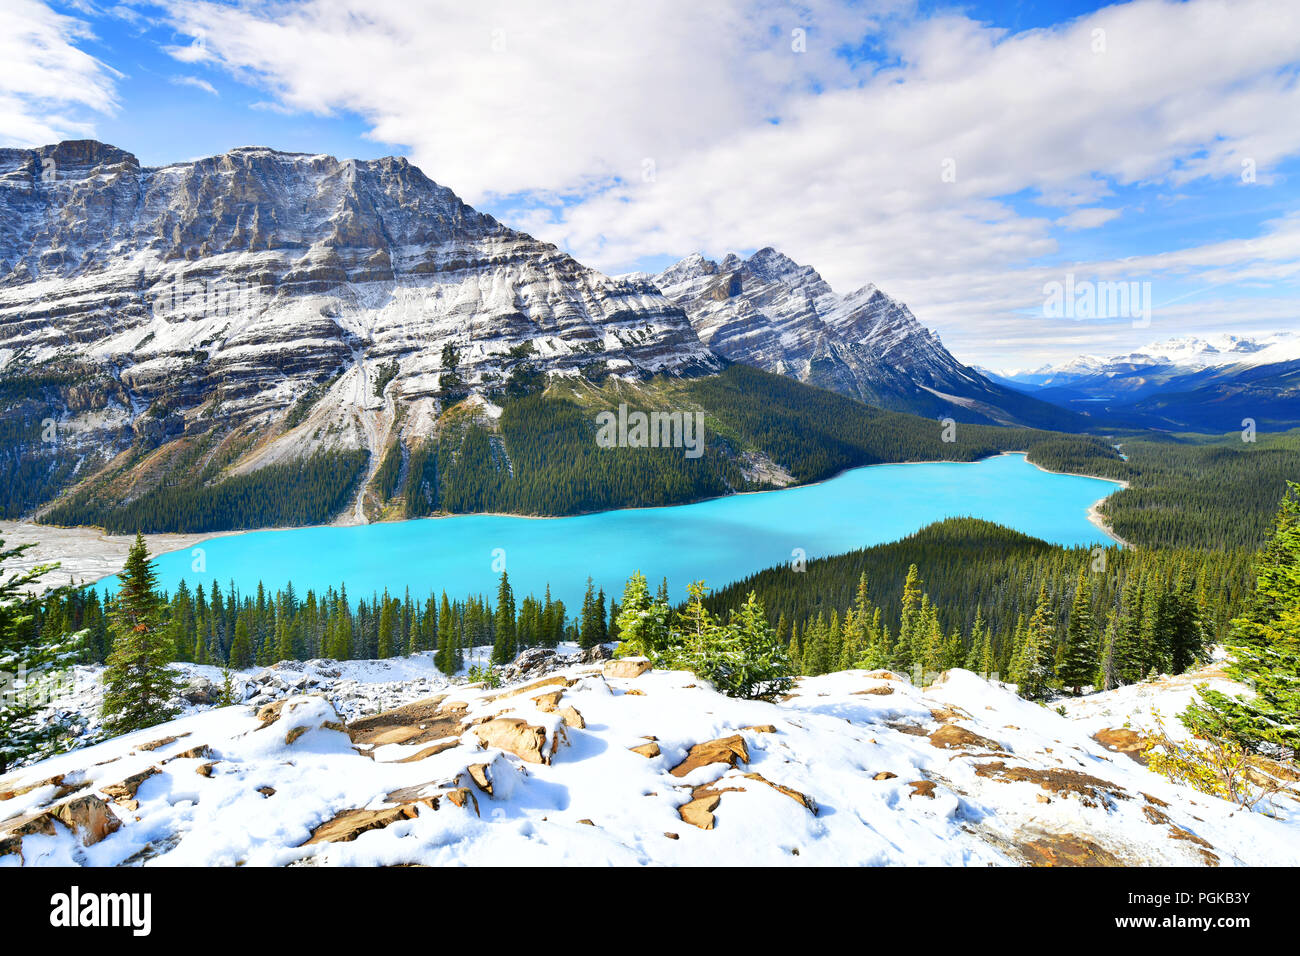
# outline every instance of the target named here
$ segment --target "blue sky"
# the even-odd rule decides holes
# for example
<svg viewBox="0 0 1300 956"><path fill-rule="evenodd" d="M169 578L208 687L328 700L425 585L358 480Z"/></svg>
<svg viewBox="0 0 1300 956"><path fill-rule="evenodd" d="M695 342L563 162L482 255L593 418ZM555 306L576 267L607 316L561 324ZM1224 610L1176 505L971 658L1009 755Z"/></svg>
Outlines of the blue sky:
<svg viewBox="0 0 1300 956"><path fill-rule="evenodd" d="M681 0L631 6L576 0L553 12L522 0L412 5L401 0L272 2L8 0L0 24L0 142L19 147L90 135L130 150L149 166L181 161L251 144L361 158L403 153L466 200L606 271L656 270L696 250L715 257L772 245L815 267L842 293L872 281L907 303L962 359L997 368L1038 364L1088 352L1114 353L1179 335L1251 334L1295 327L1300 262L1300 164L1299 9L1260 1L1148 0L1116 5L1071 1L959 4L889 0L721 0L704 8ZM1149 282L1155 309L1149 326L1122 316L1062 319L1043 314L1044 286L1069 274L1080 280Z"/></svg>

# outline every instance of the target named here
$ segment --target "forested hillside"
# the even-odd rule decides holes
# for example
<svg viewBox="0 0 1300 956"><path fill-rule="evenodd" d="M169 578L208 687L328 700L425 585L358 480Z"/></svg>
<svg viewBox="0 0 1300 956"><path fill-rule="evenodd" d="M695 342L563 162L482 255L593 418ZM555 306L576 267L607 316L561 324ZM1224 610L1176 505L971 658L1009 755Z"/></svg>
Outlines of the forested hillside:
<svg viewBox="0 0 1300 956"><path fill-rule="evenodd" d="M1254 548L1261 541L1287 478L1300 473L1300 432L1262 437L1250 444L1234 434L1221 438L1120 435L1126 462L1107 439L1034 430L942 422L876 409L846 397L739 364L716 375L692 378L661 377L643 382L555 380L548 389L501 399L500 417L485 416L472 402L452 406L415 445L389 444L366 497L380 506L372 517L415 517L441 513L503 512L536 515L564 515L618 508L677 504L740 491L823 480L847 468L896 461L970 461L1008 450L1026 451L1030 461L1047 469L1127 481L1131 487L1108 498L1101 510L1118 537L1140 547ZM368 461L365 451L334 451L232 477L224 470L256 443L256 435L210 433L174 443L166 458L143 444L96 482L71 492L40 517L49 524L93 524L114 532L201 531L325 523L350 505ZM622 403L635 410L704 415L704 453L688 458L682 448L600 447L595 416ZM134 477L148 460L158 477L142 488Z"/></svg>
<svg viewBox="0 0 1300 956"><path fill-rule="evenodd" d="M872 609L880 608L880 627L888 627L895 642L900 637L910 567L916 566L915 599L926 596L926 640L938 633L946 659L925 661L928 669L979 663L985 637L994 671L1008 673L1018 628L1030 620L1044 597L1054 635L1052 653L1063 646L1077 595L1084 591L1095 648L1101 649L1110 627L1126 622L1133 628L1134 646L1160 645L1164 638L1151 636L1160 602L1183 602L1194 608L1202 643L1221 641L1250 588L1252 551L1182 549L1062 548L982 520L958 517L935 524L899 541L809 562L801 573L787 567L769 569L719 589L705 601L716 614L738 605L753 590L774 618L782 618L797 635L818 634L835 650L823 669L836 669L841 658L842 622L855 603L864 574ZM910 651L891 652L888 663L907 669L915 662ZM1151 654L1140 676L1161 661L1158 653Z"/></svg>
<svg viewBox="0 0 1300 956"><path fill-rule="evenodd" d="M1102 440L1033 430L946 423L872 408L852 399L739 364L717 375L691 378L660 377L644 383L556 381L548 391L497 397L503 405L498 420L482 414L474 403L455 404L440 417L436 428L409 447L389 445L368 491L387 515L412 517L440 513L505 512L538 515L563 515L617 508L675 504L771 486L773 473L798 483L822 480L850 467L886 462L927 460L971 461L1007 450L1031 450L1031 459L1055 470L1067 465L1098 475L1124 467L1117 454ZM165 457L144 443L94 483L71 492L40 517L49 524L94 524L116 532L201 531L323 523L347 506L367 463L364 451L322 452L295 465L279 465L231 478L222 470L259 440L256 434L220 435L214 431L175 443ZM683 448L601 447L597 442L596 414L624 403L632 410L704 415L704 451L697 457L686 457ZM142 461L158 475L152 488L137 487Z"/></svg>
<svg viewBox="0 0 1300 956"><path fill-rule="evenodd" d="M1243 441L1240 432L1218 437L1190 436L1156 438L1147 433L1122 439L1121 450L1128 456L1127 468L1111 465L1113 477L1126 477L1131 487L1108 498L1100 508L1117 535L1134 544L1151 547L1257 548L1265 538L1287 482L1300 476L1300 430L1273 435L1259 435L1255 441Z"/></svg>
<svg viewBox="0 0 1300 956"><path fill-rule="evenodd" d="M113 502L92 491L75 494L56 505L41 517L44 522L59 525L94 525L114 534L129 534L139 530L151 532L196 532L326 523L347 505L368 462L365 451L322 452L309 458L277 464L208 485L199 478L160 485L129 501Z"/></svg>

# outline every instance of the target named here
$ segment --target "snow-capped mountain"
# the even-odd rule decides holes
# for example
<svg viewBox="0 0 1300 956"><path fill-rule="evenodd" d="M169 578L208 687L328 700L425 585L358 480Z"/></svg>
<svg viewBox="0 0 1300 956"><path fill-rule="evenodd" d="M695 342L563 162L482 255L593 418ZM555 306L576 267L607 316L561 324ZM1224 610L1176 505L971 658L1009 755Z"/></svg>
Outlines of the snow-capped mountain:
<svg viewBox="0 0 1300 956"><path fill-rule="evenodd" d="M1129 354L1109 357L1086 356L1036 369L988 373L995 380L1066 408L1089 412L1119 425L1221 432L1238 428L1247 417L1263 428L1280 429L1300 424L1300 334L1279 332L1249 337L1226 334L1203 337L1186 336L1155 343Z"/></svg>
<svg viewBox="0 0 1300 956"><path fill-rule="evenodd" d="M1095 375L1114 375L1139 367L1170 367L1191 371L1235 365L1256 366L1300 359L1300 335L1288 332L1246 337L1226 333L1204 337L1184 336L1153 343L1128 354L1111 356L1083 355L1061 363L1049 364L1033 369L989 370L1001 380L1040 386L1063 385L1080 378Z"/></svg>
<svg viewBox="0 0 1300 956"><path fill-rule="evenodd" d="M1044 403L1031 401L957 361L943 346L938 336L919 322L907 306L870 284L846 295L838 295L812 267L798 264L774 249L764 248L745 259L729 254L718 263L694 254L650 278L669 298L684 308L701 340L725 358L789 376L887 408L966 421L1063 427L1078 424Z"/></svg>
<svg viewBox="0 0 1300 956"><path fill-rule="evenodd" d="M149 169L121 149L90 140L37 148L0 150L0 375L10 384L5 416L29 422L16 438L41 449L39 422L55 420L60 441L108 459L145 433L162 442L220 423L265 428L306 397L321 393L308 420L257 460L266 462L320 446L368 449L377 461L395 426L406 434L427 431L438 413L446 345L456 349L456 376L465 387L487 390L521 365L550 375L644 375L710 373L724 364L700 342L683 312L649 283L610 278L470 207L401 157L361 161L251 147L196 161Z"/></svg>

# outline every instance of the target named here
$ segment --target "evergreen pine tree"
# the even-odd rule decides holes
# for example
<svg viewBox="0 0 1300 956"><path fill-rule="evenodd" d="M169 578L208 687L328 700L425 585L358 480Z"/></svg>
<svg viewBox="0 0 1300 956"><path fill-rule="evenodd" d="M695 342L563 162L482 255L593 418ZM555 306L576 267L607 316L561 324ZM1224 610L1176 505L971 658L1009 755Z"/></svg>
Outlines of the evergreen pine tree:
<svg viewBox="0 0 1300 956"><path fill-rule="evenodd" d="M911 564L906 575L903 589L898 638L893 648L892 663L895 669L905 674L910 672L918 655L914 646L921 608L921 584L916 564Z"/></svg>
<svg viewBox="0 0 1300 956"><path fill-rule="evenodd" d="M111 614L114 642L104 676L105 691L102 709L105 729L109 734L119 735L170 720L179 710L173 701L178 691L176 674L169 666L174 649L165 632L159 597L155 591L156 575L142 535L138 533L119 578L120 586L112 601Z"/></svg>
<svg viewBox="0 0 1300 956"><path fill-rule="evenodd" d="M494 619L496 636L492 653L491 662L498 665L510 663L514 659L516 651L515 618L515 604L507 572L503 571L499 582L497 606Z"/></svg>
<svg viewBox="0 0 1300 956"><path fill-rule="evenodd" d="M253 664L253 656L249 626L246 613L241 612L236 621L235 635L231 645L228 665L235 670L247 669Z"/></svg>
<svg viewBox="0 0 1300 956"><path fill-rule="evenodd" d="M1040 590L1035 610L1024 629L1022 643L1012 670L1012 679L1018 686L1018 693L1026 699L1037 700L1046 699L1050 690L1050 680L1055 647L1055 630L1045 585Z"/></svg>
<svg viewBox="0 0 1300 956"><path fill-rule="evenodd" d="M1095 678L1098 663L1091 606L1091 584L1087 576L1087 564L1079 572L1068 622L1063 656L1056 673L1064 687L1071 688L1077 697L1081 692L1082 686Z"/></svg>
<svg viewBox="0 0 1300 956"><path fill-rule="evenodd" d="M1206 687L1199 690L1199 699L1181 717L1186 726L1198 735L1229 740L1248 751L1293 761L1300 757L1300 483L1290 482L1266 544L1255 564L1256 585L1244 612L1233 621L1227 644L1230 654L1229 675L1251 687L1251 697L1234 697Z"/></svg>
<svg viewBox="0 0 1300 956"><path fill-rule="evenodd" d="M382 660L393 656L395 644L395 632L396 622L394 612L394 604L385 591L379 616L377 640L377 657Z"/></svg>
<svg viewBox="0 0 1300 956"><path fill-rule="evenodd" d="M61 751L69 729L66 722L42 716L41 711L47 695L43 692L59 671L69 667L86 644L86 632L61 633L36 628L33 604L27 595L28 589L58 565L42 565L28 570L11 573L7 579L0 577L0 776L20 762L45 757ZM26 544L7 549L0 539L0 565L19 557L36 544ZM60 588L43 594L46 599L66 595L70 589Z"/></svg>
<svg viewBox="0 0 1300 956"><path fill-rule="evenodd" d="M617 624L620 642L617 651L618 656L643 656L655 661L667 649L669 642L669 609L666 601L651 598L645 576L638 570L633 573L626 583Z"/></svg>
<svg viewBox="0 0 1300 956"><path fill-rule="evenodd" d="M580 618L579 647L586 649L592 647L601 642L601 629L598 617L603 610L603 599L598 605L592 578L588 577Z"/></svg>

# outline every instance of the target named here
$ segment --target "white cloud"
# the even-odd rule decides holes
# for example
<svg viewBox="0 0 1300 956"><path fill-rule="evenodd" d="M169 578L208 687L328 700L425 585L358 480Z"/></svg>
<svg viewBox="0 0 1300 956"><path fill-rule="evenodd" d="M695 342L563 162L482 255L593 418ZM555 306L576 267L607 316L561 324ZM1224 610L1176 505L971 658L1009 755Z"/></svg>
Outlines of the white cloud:
<svg viewBox="0 0 1300 956"><path fill-rule="evenodd" d="M214 96L220 95L217 89L208 81L201 78L188 75L177 75L171 77L170 82L176 85L181 85L190 86L201 90Z"/></svg>
<svg viewBox="0 0 1300 956"><path fill-rule="evenodd" d="M93 36L85 21L59 14L37 0L6 0L0 7L0 142L14 146L42 145L67 138L93 136L95 114L112 114L118 106L114 83L122 75L76 46Z"/></svg>
<svg viewBox="0 0 1300 956"><path fill-rule="evenodd" d="M1084 207L1076 210L1056 220L1057 225L1069 231L1074 231L1097 228L1121 216L1121 210L1102 207Z"/></svg>
<svg viewBox="0 0 1300 956"><path fill-rule="evenodd" d="M368 120L374 139L406 145L415 163L472 202L509 210L511 197L524 197L508 220L612 272L649 256L736 252L771 244L815 267L841 291L873 281L910 302L917 314L974 358L988 357L995 330L1041 300L1041 271L1027 264L1061 254L1060 234L1098 228L1121 213L1096 205L1122 186L1174 192L1199 179L1235 180L1248 159L1262 188L1275 164L1300 152L1300 100L1296 76L1300 7L1263 0L1147 0L1111 7L1053 28L1010 33L950 12L919 21L911 4L880 2L871 7L814 0L795 8L765 0L628 4L578 0L556 7L518 0L428 6L380 0L355 9L334 0L222 2L176 0L168 5L177 29L202 39L202 57L263 88L284 108L321 113L349 110ZM1160 267L1251 274L1252 246L1245 240L1168 256ZM870 41L892 53L888 68L851 63L834 52ZM1295 276L1293 260L1255 265L1275 279ZM807 53L791 49L795 28L806 30ZM1038 197L1041 214L1006 197ZM1131 264L1089 266L1096 272L1132 270Z"/></svg>

